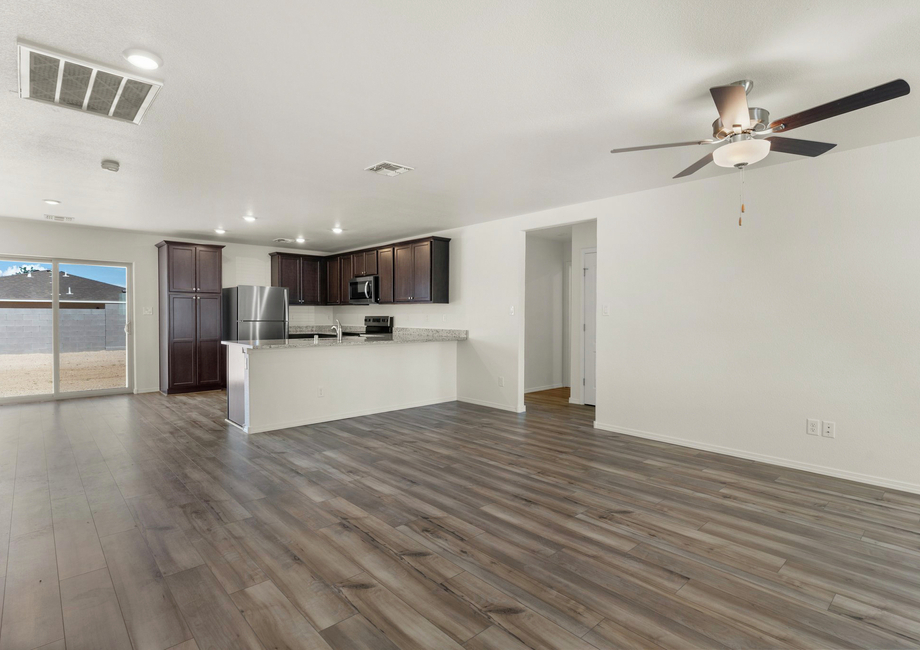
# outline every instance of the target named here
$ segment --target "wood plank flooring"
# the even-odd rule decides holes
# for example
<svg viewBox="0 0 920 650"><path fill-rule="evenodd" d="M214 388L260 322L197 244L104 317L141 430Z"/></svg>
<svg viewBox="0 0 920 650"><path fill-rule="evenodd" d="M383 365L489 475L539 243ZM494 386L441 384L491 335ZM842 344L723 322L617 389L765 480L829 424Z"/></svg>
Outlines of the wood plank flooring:
<svg viewBox="0 0 920 650"><path fill-rule="evenodd" d="M454 403L247 436L225 424L223 394L122 396L0 407L0 650L40 648L165 650L169 649L296 648L347 650L692 648L920 648L920 495L913 495L591 429L594 409L568 404L565 390L530 394L525 415Z"/></svg>

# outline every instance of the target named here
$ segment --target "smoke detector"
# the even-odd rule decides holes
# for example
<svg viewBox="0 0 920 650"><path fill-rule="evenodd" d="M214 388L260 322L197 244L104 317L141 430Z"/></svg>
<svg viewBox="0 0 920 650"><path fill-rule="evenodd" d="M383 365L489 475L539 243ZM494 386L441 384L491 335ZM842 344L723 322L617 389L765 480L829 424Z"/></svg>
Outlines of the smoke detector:
<svg viewBox="0 0 920 650"><path fill-rule="evenodd" d="M75 217L46 214L43 217L47 220L58 222L73 222Z"/></svg>
<svg viewBox="0 0 920 650"><path fill-rule="evenodd" d="M364 169L382 175L393 177L413 170L414 168L387 161L382 161Z"/></svg>
<svg viewBox="0 0 920 650"><path fill-rule="evenodd" d="M139 124L161 88L163 83L110 68L35 44L19 41L18 45L19 67L19 92L21 97L132 123Z"/></svg>
<svg viewBox="0 0 920 650"><path fill-rule="evenodd" d="M120 168L120 164L118 161L110 160L103 160L101 164L102 169L112 172L118 172Z"/></svg>

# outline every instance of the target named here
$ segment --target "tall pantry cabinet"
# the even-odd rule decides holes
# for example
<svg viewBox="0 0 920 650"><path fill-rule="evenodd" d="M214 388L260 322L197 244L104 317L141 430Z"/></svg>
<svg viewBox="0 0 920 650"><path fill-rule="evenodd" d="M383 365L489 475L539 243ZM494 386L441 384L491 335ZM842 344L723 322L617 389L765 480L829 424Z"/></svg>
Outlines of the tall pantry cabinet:
<svg viewBox="0 0 920 650"><path fill-rule="evenodd" d="M224 386L225 355L221 343L222 246L196 244L172 241L158 242L159 287L160 391L169 394L218 389Z"/></svg>

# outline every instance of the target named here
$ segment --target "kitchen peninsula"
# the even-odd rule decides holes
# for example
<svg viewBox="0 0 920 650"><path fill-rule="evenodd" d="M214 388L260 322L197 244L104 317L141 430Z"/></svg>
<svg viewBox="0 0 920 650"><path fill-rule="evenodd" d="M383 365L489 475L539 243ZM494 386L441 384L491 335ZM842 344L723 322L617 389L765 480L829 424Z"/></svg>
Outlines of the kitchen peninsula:
<svg viewBox="0 0 920 650"><path fill-rule="evenodd" d="M299 332L305 338L250 341L222 341L227 349L228 420L247 433L256 433L456 400L457 393L457 344L467 339L467 330L396 327L385 339L364 336L362 331L352 331L339 338L330 336L331 328L315 328L315 332Z"/></svg>

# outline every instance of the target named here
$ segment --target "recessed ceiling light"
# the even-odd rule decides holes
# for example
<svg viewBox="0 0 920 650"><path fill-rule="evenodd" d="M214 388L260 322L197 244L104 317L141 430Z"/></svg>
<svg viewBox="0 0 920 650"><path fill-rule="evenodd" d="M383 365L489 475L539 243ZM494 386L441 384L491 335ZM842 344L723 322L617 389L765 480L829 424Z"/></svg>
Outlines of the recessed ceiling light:
<svg viewBox="0 0 920 650"><path fill-rule="evenodd" d="M51 205L58 205L62 202L61 201L53 199L44 199L44 203Z"/></svg>
<svg viewBox="0 0 920 650"><path fill-rule="evenodd" d="M344 230L340 227L334 227L333 229L332 227L332 232L336 234L341 234L343 231Z"/></svg>
<svg viewBox="0 0 920 650"><path fill-rule="evenodd" d="M227 231L221 228L217 228L213 231L217 234L221 234L220 235L227 233L225 232Z"/></svg>
<svg viewBox="0 0 920 650"><path fill-rule="evenodd" d="M305 242L305 238L301 237L297 237L295 241L300 244L304 243Z"/></svg>
<svg viewBox="0 0 920 650"><path fill-rule="evenodd" d="M243 219L248 222L252 222L256 221L256 217L251 215L245 215L244 214Z"/></svg>
<svg viewBox="0 0 920 650"><path fill-rule="evenodd" d="M153 70L158 68L163 64L163 60L154 53L140 49L134 48L129 48L123 52L123 57L133 65L144 70Z"/></svg>

